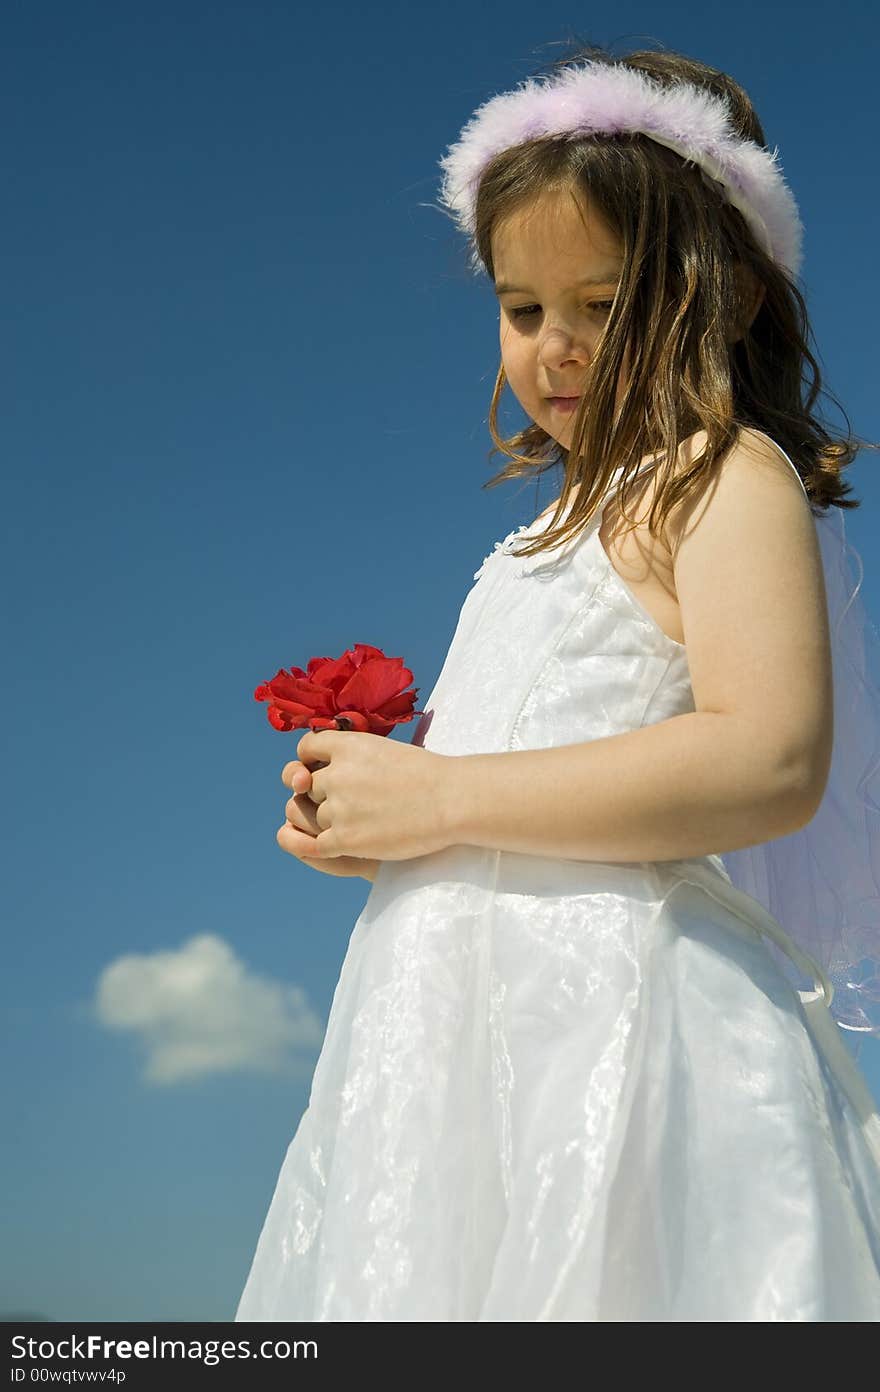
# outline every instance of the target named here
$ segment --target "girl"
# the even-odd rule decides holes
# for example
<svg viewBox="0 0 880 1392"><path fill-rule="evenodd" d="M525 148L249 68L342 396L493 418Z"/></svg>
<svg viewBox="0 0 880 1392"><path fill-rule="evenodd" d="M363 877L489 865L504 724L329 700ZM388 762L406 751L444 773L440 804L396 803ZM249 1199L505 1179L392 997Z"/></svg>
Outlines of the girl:
<svg viewBox="0 0 880 1392"><path fill-rule="evenodd" d="M282 777L292 792L278 844L328 873L364 874L374 885L350 937L307 1107L287 1152L235 1318L241 1321L872 1321L880 1318L880 1119L837 1025L878 1028L851 965L877 952L876 927L855 945L834 932L804 860L771 880L801 932L796 943L758 891L769 848L794 844L817 857L827 839L811 834L831 792L840 855L841 803L832 773L834 706L830 583L814 514L855 506L840 475L857 449L830 439L801 398L807 320L797 287L801 223L745 92L727 75L674 53L637 52L618 60L590 47L480 108L443 161L443 201L472 238L473 264L490 275L499 304L501 363L489 417L493 440L514 462L491 482L564 464L562 495L535 522L504 538L477 571L442 670L411 745L347 731L306 732ZM507 380L530 421L511 441L499 438L495 411ZM871 872L859 844L860 899Z"/></svg>

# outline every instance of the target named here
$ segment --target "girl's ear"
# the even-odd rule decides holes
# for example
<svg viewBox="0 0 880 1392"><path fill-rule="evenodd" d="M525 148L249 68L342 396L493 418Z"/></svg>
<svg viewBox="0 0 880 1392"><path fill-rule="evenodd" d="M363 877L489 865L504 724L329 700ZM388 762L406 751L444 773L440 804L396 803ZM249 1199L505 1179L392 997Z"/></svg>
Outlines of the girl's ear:
<svg viewBox="0 0 880 1392"><path fill-rule="evenodd" d="M742 309L738 327L728 341L736 342L748 332L764 298L766 291L766 286L758 280L752 271L737 261L735 268L735 273Z"/></svg>

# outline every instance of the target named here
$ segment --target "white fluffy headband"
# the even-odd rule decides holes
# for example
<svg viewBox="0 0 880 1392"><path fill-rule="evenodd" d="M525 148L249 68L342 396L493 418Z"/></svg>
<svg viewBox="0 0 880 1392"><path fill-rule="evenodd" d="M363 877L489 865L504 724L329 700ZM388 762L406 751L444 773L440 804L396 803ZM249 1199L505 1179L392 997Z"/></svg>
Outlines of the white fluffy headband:
<svg viewBox="0 0 880 1392"><path fill-rule="evenodd" d="M796 200L784 180L776 155L735 131L728 102L684 80L667 87L638 70L589 60L545 78L527 78L517 89L494 96L478 107L439 163L443 172L440 200L471 239L474 235L476 195L481 175L491 158L501 151L538 137L557 135L573 139L586 134L640 132L692 162L721 185L729 202L738 208L769 255L796 277L801 268L803 231Z"/></svg>

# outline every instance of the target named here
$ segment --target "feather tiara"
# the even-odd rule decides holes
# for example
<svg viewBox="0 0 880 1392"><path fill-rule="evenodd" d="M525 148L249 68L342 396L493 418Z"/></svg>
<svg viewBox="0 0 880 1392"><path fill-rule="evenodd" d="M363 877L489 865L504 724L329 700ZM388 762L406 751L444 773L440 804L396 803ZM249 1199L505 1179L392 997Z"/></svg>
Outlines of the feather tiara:
<svg viewBox="0 0 880 1392"><path fill-rule="evenodd" d="M768 254L795 277L801 269L803 230L796 201L777 163L778 148L771 152L735 131L727 101L683 80L668 88L636 69L589 60L546 78L528 78L515 89L492 97L478 107L439 163L443 172L440 201L470 238L474 237L476 200L480 177L487 164L499 152L538 137L639 132L677 152L722 186L727 200L739 210ZM479 259L475 254L471 263L479 270Z"/></svg>

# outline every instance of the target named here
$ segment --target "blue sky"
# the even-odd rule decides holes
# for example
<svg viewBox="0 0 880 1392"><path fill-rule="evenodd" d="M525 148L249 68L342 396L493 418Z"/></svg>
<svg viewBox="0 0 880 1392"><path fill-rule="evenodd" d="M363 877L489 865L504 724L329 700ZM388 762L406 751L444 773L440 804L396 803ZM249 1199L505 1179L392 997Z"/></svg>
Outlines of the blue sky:
<svg viewBox="0 0 880 1392"><path fill-rule="evenodd" d="M288 795L279 777L299 738L273 732L251 692L280 666L368 641L408 658L423 700L436 679L474 571L493 543L551 501L554 486L481 490L493 471L486 417L498 356L492 288L468 272L461 240L436 207L439 158L479 102L525 77L576 35L625 50L660 43L732 71L751 93L801 206L806 232L803 279L825 379L859 435L880 439L876 384L877 193L863 174L874 162L876 15L854 2L836 6L833 47L822 7L646 5L470 4L309 7L284 3L47 3L6 14L0 89L6 143L3 248L6 271L4 545L7 758L2 840L7 851L3 1187L6 1194L0 1310L64 1320L231 1320L283 1156L303 1109L341 961L369 885L318 875L282 852L274 839ZM848 535L865 560L865 603L880 617L877 456L864 451L849 474L863 508L847 515ZM869 1042L860 1062L880 1098L880 1045Z"/></svg>

